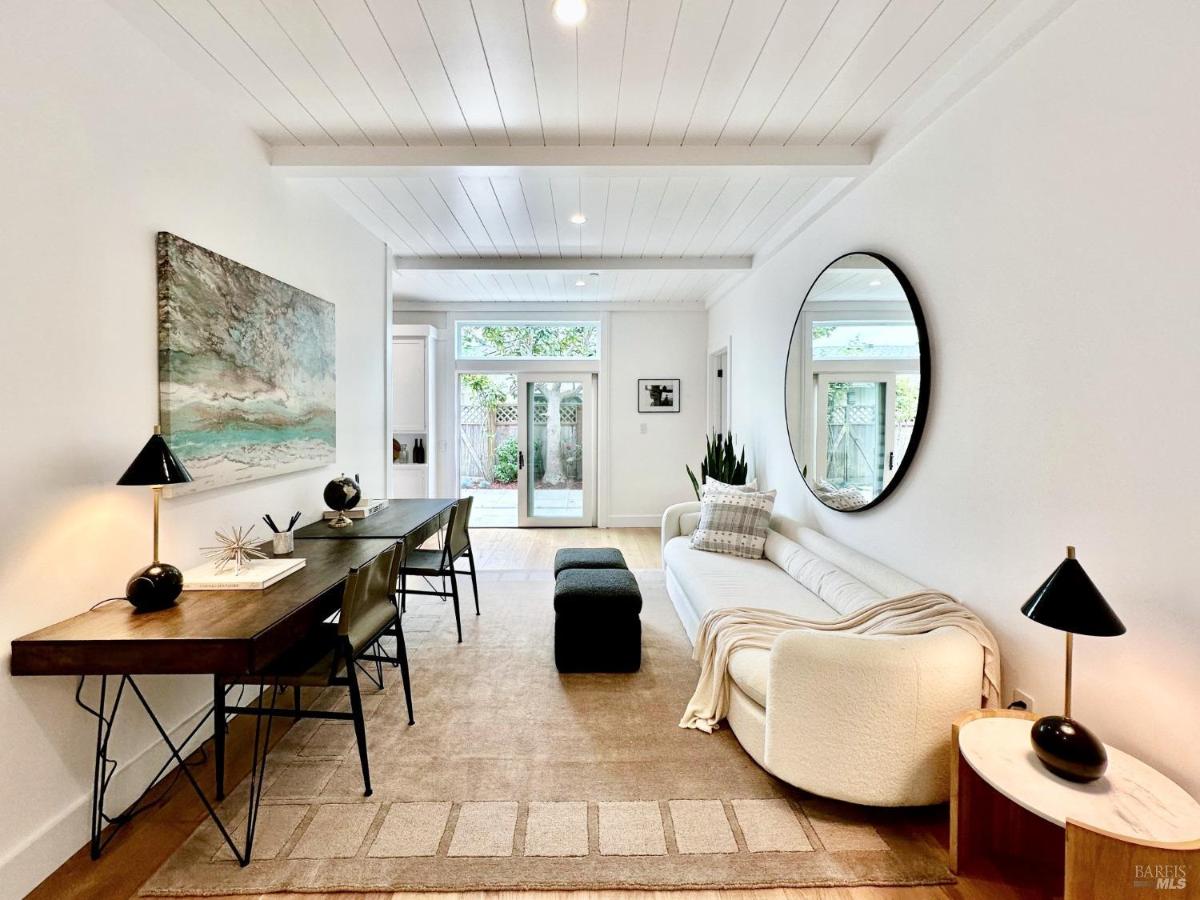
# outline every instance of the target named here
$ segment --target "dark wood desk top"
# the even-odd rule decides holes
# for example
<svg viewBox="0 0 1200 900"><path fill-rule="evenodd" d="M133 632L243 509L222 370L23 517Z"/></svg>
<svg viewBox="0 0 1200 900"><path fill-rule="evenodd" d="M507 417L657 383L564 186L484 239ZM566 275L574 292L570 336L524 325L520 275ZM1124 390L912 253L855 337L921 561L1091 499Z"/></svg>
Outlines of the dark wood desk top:
<svg viewBox="0 0 1200 900"><path fill-rule="evenodd" d="M306 566L263 591L184 591L173 608L140 614L124 601L115 601L12 641L11 674L15 675L153 674L240 674L259 671L338 607L342 582L350 568L363 565L396 541L385 539L345 541L297 541L293 556L306 558Z"/></svg>
<svg viewBox="0 0 1200 900"><path fill-rule="evenodd" d="M398 540L416 531L446 511L458 501L451 499L392 499L384 509L364 519L354 520L352 525L341 528L330 528L327 521L319 521L296 530L296 538L313 539L340 539L387 538Z"/></svg>

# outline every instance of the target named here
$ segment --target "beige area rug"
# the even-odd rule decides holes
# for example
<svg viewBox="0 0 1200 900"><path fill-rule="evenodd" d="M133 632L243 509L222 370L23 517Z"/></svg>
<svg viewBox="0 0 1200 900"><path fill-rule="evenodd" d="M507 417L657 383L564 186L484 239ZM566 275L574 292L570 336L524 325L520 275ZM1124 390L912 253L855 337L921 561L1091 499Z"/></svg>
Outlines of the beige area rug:
<svg viewBox="0 0 1200 900"><path fill-rule="evenodd" d="M481 618L464 611L464 644L456 645L452 609L436 598L413 598L405 619L413 679L416 726L408 727L398 672L388 670L386 691L365 698L374 795L364 799L351 723L306 720L294 725L271 755L252 864L240 869L207 820L142 888L149 895L326 891L656 888L717 888L826 885L907 885L951 882L941 850L902 829L903 813L850 806L803 795L759 769L726 728L709 735L676 727L699 671L658 572L638 572L644 598L642 671L631 675L558 675L553 664L552 578L547 572L481 572ZM243 816L248 788L244 782L221 807L235 826ZM319 702L346 705L345 689L329 689Z"/></svg>

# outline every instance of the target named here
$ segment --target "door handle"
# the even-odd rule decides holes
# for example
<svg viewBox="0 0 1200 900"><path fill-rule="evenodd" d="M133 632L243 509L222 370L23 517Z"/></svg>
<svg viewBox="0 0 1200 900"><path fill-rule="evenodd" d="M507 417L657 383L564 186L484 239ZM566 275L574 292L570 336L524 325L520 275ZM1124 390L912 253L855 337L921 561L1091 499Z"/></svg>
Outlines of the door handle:
<svg viewBox="0 0 1200 900"><path fill-rule="evenodd" d="M888 467L889 471L894 470L894 451L889 451L888 462Z"/></svg>
<svg viewBox="0 0 1200 900"><path fill-rule="evenodd" d="M519 451L518 454L518 465L519 469L524 469L525 463L523 452Z"/></svg>

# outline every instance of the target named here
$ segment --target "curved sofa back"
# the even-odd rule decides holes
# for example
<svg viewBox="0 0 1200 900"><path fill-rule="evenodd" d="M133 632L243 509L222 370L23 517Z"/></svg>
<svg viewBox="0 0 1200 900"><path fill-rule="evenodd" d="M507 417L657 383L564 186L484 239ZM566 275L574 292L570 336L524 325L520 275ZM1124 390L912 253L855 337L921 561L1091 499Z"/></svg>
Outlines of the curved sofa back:
<svg viewBox="0 0 1200 900"><path fill-rule="evenodd" d="M787 517L777 515L772 518L771 529L775 536L771 543L778 549L779 538L798 545L836 567L885 599L924 589L924 585L870 557ZM700 504L695 501L671 506L663 516L663 544L675 536L688 536L698 525ZM778 562L778 553L767 552L774 562Z"/></svg>
<svg viewBox="0 0 1200 900"><path fill-rule="evenodd" d="M882 563L827 536L806 527L800 527L797 536L797 543L849 574L886 598L894 597L925 589L924 586Z"/></svg>

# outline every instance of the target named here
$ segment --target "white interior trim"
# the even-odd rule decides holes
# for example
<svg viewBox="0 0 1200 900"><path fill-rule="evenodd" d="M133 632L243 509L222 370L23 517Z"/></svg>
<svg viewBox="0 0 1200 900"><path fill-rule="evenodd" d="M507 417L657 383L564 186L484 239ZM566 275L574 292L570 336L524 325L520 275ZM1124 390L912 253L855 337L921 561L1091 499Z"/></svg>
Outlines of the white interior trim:
<svg viewBox="0 0 1200 900"><path fill-rule="evenodd" d="M517 174L525 176L583 176L588 177L686 175L745 175L824 176L861 174L871 166L873 150L866 144L851 146L819 145L772 146L498 146L492 147L458 146L419 147L415 146L275 146L269 150L270 166L288 177L338 177L503 176Z"/></svg>
<svg viewBox="0 0 1200 900"><path fill-rule="evenodd" d="M743 271L753 268L753 256L617 257L609 256L567 257L418 257L395 255L394 268L399 271L431 270L497 272L592 271Z"/></svg>

